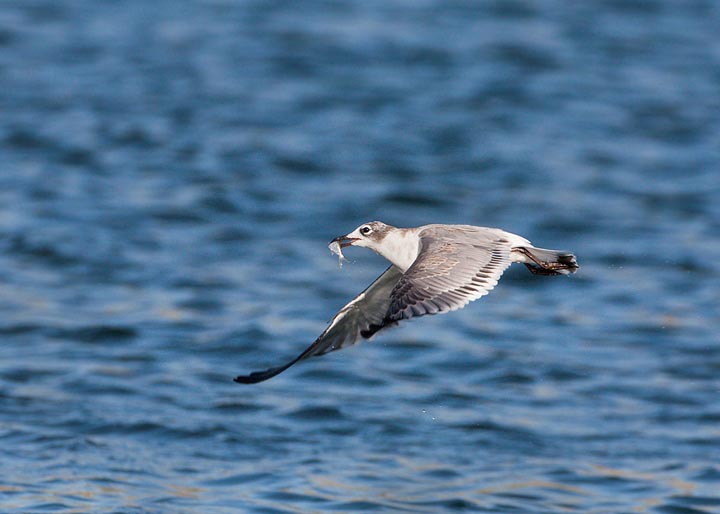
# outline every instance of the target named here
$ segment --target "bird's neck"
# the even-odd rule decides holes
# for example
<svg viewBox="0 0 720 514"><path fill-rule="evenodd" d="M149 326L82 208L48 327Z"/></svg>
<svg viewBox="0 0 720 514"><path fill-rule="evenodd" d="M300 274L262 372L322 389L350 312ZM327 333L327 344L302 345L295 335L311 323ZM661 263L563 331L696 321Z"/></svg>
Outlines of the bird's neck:
<svg viewBox="0 0 720 514"><path fill-rule="evenodd" d="M399 229L388 233L382 241L382 244L375 251L389 261L404 273L410 267L417 257L419 250L419 237L415 230L409 229Z"/></svg>

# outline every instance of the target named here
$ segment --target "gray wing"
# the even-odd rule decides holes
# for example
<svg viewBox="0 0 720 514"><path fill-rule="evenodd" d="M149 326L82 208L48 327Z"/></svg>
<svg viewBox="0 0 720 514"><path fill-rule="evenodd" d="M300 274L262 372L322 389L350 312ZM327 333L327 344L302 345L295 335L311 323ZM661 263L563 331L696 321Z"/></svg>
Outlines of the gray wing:
<svg viewBox="0 0 720 514"><path fill-rule="evenodd" d="M415 261L397 283L391 294L391 301L384 320L389 323L429 314L439 314L462 308L468 303L487 294L494 288L503 272L511 263L510 254L511 244L499 230L472 227L433 227L420 233L420 251Z"/></svg>
<svg viewBox="0 0 720 514"><path fill-rule="evenodd" d="M352 345L362 338L368 338L390 324L383 321L391 300L391 292L402 275L401 271L395 266L391 266L366 289L345 306L335 315L326 329L306 350L293 360L284 365L236 377L234 381L240 383L257 383L268 379L280 373L299 361L312 356L317 356Z"/></svg>

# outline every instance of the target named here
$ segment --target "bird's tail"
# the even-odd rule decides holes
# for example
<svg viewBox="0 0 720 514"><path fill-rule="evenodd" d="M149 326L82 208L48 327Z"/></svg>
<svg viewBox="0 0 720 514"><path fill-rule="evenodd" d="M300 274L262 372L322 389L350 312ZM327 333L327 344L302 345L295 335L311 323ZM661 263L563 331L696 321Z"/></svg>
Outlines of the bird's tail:
<svg viewBox="0 0 720 514"><path fill-rule="evenodd" d="M557 275L561 274L566 275L574 273L579 269L575 255L569 252L538 248L531 246L519 246L512 249L514 260L524 263L529 270L534 274L543 275Z"/></svg>

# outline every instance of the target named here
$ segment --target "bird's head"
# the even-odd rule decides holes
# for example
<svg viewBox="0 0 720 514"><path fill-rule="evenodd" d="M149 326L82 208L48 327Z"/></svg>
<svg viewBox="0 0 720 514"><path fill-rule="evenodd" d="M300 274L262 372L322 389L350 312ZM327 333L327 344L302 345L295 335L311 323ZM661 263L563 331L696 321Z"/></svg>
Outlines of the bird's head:
<svg viewBox="0 0 720 514"><path fill-rule="evenodd" d="M352 246L367 247L377 252L380 242L384 239L388 232L394 228L379 221L372 221L361 225L347 235L337 237L330 242L338 242L342 248Z"/></svg>

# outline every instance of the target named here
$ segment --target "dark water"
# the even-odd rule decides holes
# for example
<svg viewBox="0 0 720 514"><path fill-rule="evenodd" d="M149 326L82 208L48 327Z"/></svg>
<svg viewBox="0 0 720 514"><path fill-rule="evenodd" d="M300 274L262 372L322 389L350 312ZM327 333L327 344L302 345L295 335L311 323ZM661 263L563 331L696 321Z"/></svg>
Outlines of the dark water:
<svg viewBox="0 0 720 514"><path fill-rule="evenodd" d="M448 1L61 1L20 0L0 2L0 511L6 513L62 512L173 513L477 512L720 513L720 9L714 1L611 0L594 2ZM513 267L492 295L452 315L421 319L363 345L312 360L258 387L234 385L232 376L292 358L315 338L335 311L383 270L385 262L364 249L346 252L354 262L340 269L325 247L329 239L373 218L404 227L436 222L498 226L525 236L540 246L573 249L584 267L571 279L533 276Z"/></svg>

